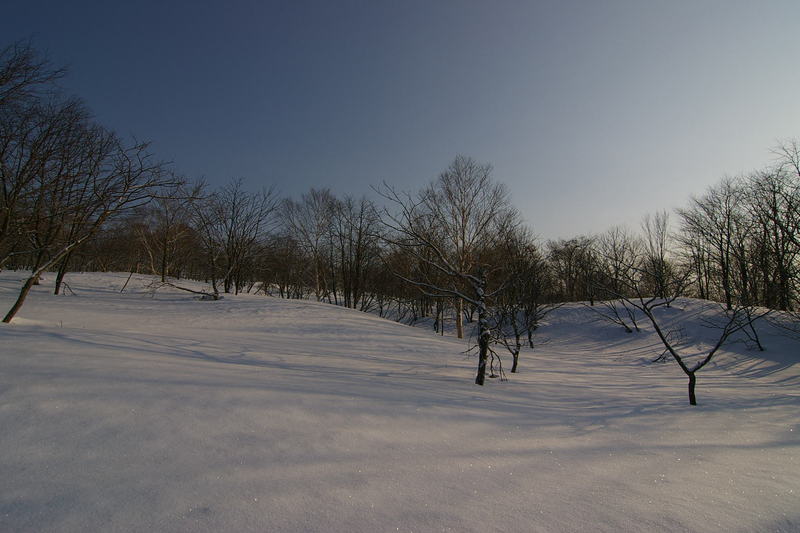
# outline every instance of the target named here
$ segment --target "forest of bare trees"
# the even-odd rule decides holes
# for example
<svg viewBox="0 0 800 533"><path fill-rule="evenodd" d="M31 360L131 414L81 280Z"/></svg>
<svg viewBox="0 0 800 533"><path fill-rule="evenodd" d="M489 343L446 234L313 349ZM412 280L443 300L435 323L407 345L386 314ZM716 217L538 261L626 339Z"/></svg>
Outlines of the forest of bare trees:
<svg viewBox="0 0 800 533"><path fill-rule="evenodd" d="M723 334L745 327L741 317L760 306L800 317L800 144L788 140L775 148L775 160L766 168L722 180L672 213L664 211L645 217L639 228L612 228L602 233L548 241L537 238L513 207L510 193L492 174L492 167L460 155L428 185L417 191L403 191L386 184L361 197L340 195L327 189L312 189L298 198L281 198L275 188L249 191L240 179L216 188L181 177L152 154L147 143L124 140L94 121L82 100L65 97L54 83L64 74L26 43L16 43L0 51L0 268L30 271L15 304L4 315L7 323L21 307L28 292L45 271L56 272L58 293L70 271L118 271L148 273L177 286L185 278L207 282L209 295L250 292L285 298L311 298L411 323L427 318L438 333L451 326L459 337L476 331L479 361L476 383L483 383L489 354L502 347L512 356L512 373L518 370L520 349L534 346L536 328L549 311L564 302L584 302L609 321L634 333L642 316L653 319L653 308L668 305L679 295L720 302L732 318ZM673 352L675 358L693 381L693 371Z"/></svg>

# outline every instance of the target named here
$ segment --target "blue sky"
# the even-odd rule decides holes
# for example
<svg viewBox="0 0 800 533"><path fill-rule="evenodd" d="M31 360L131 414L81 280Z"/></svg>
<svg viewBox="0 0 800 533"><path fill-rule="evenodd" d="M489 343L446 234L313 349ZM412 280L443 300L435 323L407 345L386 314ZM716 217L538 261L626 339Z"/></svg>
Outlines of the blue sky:
<svg viewBox="0 0 800 533"><path fill-rule="evenodd" d="M644 213L676 207L723 176L757 169L771 162L770 150L780 139L800 137L800 1L692 1L474 2L470 1L322 2L45 2L29 0L7 3L0 24L3 45L28 36L58 64L70 67L62 86L86 99L99 121L122 134L152 140L155 152L190 177L204 177L214 185L241 176L253 190L273 183L284 195L298 195L311 187L328 187L340 194L369 194L369 186L384 181L414 190L434 178L459 153L494 165L494 177L509 186L517 206L540 236L551 238L601 231L614 224L635 225Z"/></svg>

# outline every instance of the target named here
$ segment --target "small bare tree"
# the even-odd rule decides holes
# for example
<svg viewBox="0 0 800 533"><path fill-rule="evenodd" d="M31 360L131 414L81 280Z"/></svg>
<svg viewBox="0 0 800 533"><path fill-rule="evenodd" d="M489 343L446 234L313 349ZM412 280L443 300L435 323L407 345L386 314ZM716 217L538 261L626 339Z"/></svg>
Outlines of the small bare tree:
<svg viewBox="0 0 800 533"><path fill-rule="evenodd" d="M642 313L649 321L664 347L688 378L688 392L690 405L697 405L695 389L697 380L697 372L708 364L732 335L747 328L753 329L754 322L766 315L768 311L760 311L749 305L743 305L733 300L729 308L727 304L723 306L723 322L713 325L720 330L720 335L712 347L694 363L690 363L688 357L680 352L674 341L674 333L663 328L657 314L657 309L667 306L682 294L690 283L691 268L686 268L667 278L667 282L664 286L664 296L655 295L645 291L653 289L650 281L656 273L648 270L652 265L645 254L640 254L633 258L633 262L621 271L620 279L615 280L621 291L616 295L628 305Z"/></svg>
<svg viewBox="0 0 800 533"><path fill-rule="evenodd" d="M496 296L493 306L492 337L494 343L505 347L512 357L511 373L518 372L521 349L524 343L534 350L534 336L541 323L549 313L561 306L553 301L553 282L548 263L539 250L531 233L526 228L518 228L513 231L499 244L494 262L500 266L500 273L506 287Z"/></svg>

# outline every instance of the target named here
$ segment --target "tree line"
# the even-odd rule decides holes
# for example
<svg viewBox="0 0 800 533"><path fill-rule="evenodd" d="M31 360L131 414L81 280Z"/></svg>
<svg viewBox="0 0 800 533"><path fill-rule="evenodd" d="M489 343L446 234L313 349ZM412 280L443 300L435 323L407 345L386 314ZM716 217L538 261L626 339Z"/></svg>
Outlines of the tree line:
<svg viewBox="0 0 800 533"><path fill-rule="evenodd" d="M722 180L672 214L664 211L645 217L639 229L616 227L599 234L552 240L538 239L513 206L508 189L493 178L491 166L460 155L430 184L411 193L383 183L366 196L341 196L327 189L312 189L298 198L282 198L273 187L251 192L237 179L217 188L179 176L170 166L154 157L147 143L124 140L93 120L85 102L60 92L55 83L63 74L26 43L15 43L0 52L0 268L30 270L17 300L3 320L9 322L44 271L56 271L55 293L61 292L68 271L127 271L151 274L172 285L185 278L207 282L210 300L227 293L256 292L286 298L311 298L411 323L426 319L438 333L450 322L460 338L474 329L479 362L476 383L483 384L487 369L492 376L498 348L508 350L515 373L523 346L533 348L536 328L547 313L564 302L584 302L611 322L633 333L642 314L655 320L653 309L684 295L721 302L732 320L729 328L743 329L742 313L760 306L792 313L798 312L800 235L800 145L789 140L776 148L776 162L761 171Z"/></svg>

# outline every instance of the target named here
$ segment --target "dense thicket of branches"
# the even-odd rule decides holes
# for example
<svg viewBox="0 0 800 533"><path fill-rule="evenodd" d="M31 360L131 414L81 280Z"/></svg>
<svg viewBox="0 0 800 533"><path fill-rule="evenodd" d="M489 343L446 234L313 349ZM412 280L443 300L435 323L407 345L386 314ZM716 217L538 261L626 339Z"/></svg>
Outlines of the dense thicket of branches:
<svg viewBox="0 0 800 533"><path fill-rule="evenodd" d="M146 143L126 142L93 121L83 101L63 97L53 83L63 74L24 42L0 50L0 268L30 270L19 300L5 318L9 321L44 271L57 271L57 293L67 271L80 270L148 272L163 281L190 278L207 282L211 293L259 292L286 298L312 298L412 323L426 318L439 333L450 323L458 335L477 331L484 347L489 337L510 351L516 372L522 346L534 347L534 333L543 317L560 302L582 301L602 316L631 332L638 330L636 309L647 314L680 294L720 302L733 317L756 305L797 314L800 304L800 148L793 140L776 147L776 162L763 170L721 181L672 214L662 212L646 217L638 230L614 228L599 234L542 242L523 226L503 185L493 180L490 166L460 155L428 187L404 193L385 185L374 198L341 196L327 189L312 189L298 198L279 198L274 189L250 192L239 179L215 189L182 179L152 157Z"/></svg>

